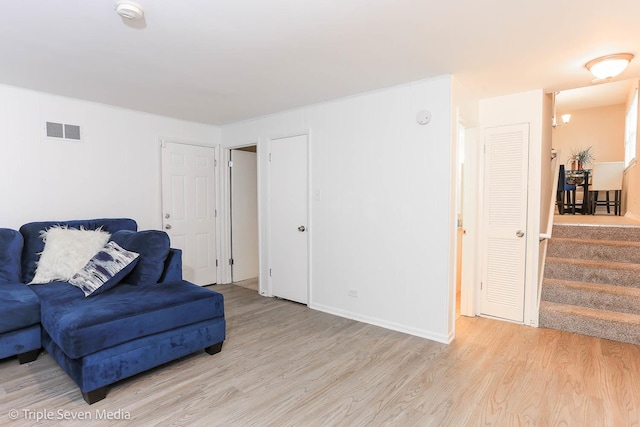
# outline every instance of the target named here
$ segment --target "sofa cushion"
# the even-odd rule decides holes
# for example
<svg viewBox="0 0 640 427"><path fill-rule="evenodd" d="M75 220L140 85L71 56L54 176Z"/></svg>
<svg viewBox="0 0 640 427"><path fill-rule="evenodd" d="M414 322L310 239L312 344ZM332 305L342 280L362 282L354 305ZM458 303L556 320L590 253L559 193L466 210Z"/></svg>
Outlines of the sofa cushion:
<svg viewBox="0 0 640 427"><path fill-rule="evenodd" d="M0 285L0 305L1 309L0 320L0 334L25 328L40 323L40 304L37 295L26 285L22 283L4 283Z"/></svg>
<svg viewBox="0 0 640 427"><path fill-rule="evenodd" d="M139 258L139 254L125 250L111 240L78 272L68 282L84 291L85 296L97 295L106 291L115 286L126 276L133 270Z"/></svg>
<svg viewBox="0 0 640 427"><path fill-rule="evenodd" d="M67 281L77 272L85 266L93 256L99 252L109 240L110 234L100 229L94 230L77 229L64 226L53 226L40 233L45 244L44 249L38 261L34 277L30 283L47 283L56 280Z"/></svg>
<svg viewBox="0 0 640 427"><path fill-rule="evenodd" d="M67 356L74 359L135 339L188 325L205 320L224 316L223 298L221 294L185 281L176 281L160 284L134 285L122 283L106 292L91 298L85 298L81 290L65 282L56 282L46 285L32 285L34 292L40 297L42 326Z"/></svg>
<svg viewBox="0 0 640 427"><path fill-rule="evenodd" d="M120 230L137 230L137 225L134 220L125 218L108 218L106 219L76 220L72 221L58 221L36 222L29 223L24 225L19 229L24 239L24 243L21 260L21 265L22 281L27 283L32 281L36 270L36 264L40 257L40 253L44 250L44 244L39 233L55 225L65 225L69 227L78 229L81 227L88 230L94 230L101 227L105 231L112 234Z"/></svg>
<svg viewBox="0 0 640 427"><path fill-rule="evenodd" d="M23 236L16 230L4 228L0 228L0 284L5 283L17 283L21 281L20 261L23 244Z"/></svg>
<svg viewBox="0 0 640 427"><path fill-rule="evenodd" d="M150 230L135 232L122 230L115 233L111 236L111 240L115 242L123 248L129 251L135 252L140 254L139 261L133 270L123 281L132 285L158 283L165 267L165 261L169 252L170 246L170 240L168 235L164 231Z"/></svg>
<svg viewBox="0 0 640 427"><path fill-rule="evenodd" d="M182 249L170 248L170 250L166 260L164 270L159 282L160 283L174 281L178 281L183 279L182 266Z"/></svg>

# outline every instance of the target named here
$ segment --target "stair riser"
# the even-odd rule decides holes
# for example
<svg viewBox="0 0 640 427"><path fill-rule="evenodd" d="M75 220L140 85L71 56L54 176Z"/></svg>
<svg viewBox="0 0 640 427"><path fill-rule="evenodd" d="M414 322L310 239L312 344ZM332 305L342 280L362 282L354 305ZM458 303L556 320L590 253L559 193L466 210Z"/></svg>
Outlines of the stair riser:
<svg viewBox="0 0 640 427"><path fill-rule="evenodd" d="M618 322L614 322L601 319L594 319L582 317L577 315L554 312L541 309L539 320L539 326L542 327L566 331L623 342L640 345L640 329L635 325L629 325Z"/></svg>
<svg viewBox="0 0 640 427"><path fill-rule="evenodd" d="M548 259L546 263L544 277L547 278L593 283L607 284L621 286L626 286L640 288L640 275L636 270L617 269L584 265L562 264Z"/></svg>
<svg viewBox="0 0 640 427"><path fill-rule="evenodd" d="M613 227L573 225L553 225L553 237L572 238L577 238L589 240L612 240L625 241L640 242L640 227Z"/></svg>
<svg viewBox="0 0 640 427"><path fill-rule="evenodd" d="M569 287L544 285L542 289L542 300L552 302L593 308L597 309L614 311L640 315L640 297L607 293L595 291L588 289L577 289Z"/></svg>
<svg viewBox="0 0 640 427"><path fill-rule="evenodd" d="M582 242L562 241L551 239L548 246L547 256L554 257L617 262L636 263L640 264L640 249L634 247L630 247L610 245L599 245L591 243Z"/></svg>

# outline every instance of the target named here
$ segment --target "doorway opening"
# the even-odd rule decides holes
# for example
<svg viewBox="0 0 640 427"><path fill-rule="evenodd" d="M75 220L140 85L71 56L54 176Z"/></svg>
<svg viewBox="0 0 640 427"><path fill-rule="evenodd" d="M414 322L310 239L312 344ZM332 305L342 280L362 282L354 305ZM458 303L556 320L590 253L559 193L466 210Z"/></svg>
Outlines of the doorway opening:
<svg viewBox="0 0 640 427"><path fill-rule="evenodd" d="M456 279L454 298L455 298L455 317L462 315L472 317L476 315L476 289L478 263L477 259L478 225L478 190L479 186L478 167L478 133L476 127L467 127L463 120L459 117L457 129L457 140L456 191Z"/></svg>
<svg viewBox="0 0 640 427"><path fill-rule="evenodd" d="M259 292L259 259L258 200L257 145L252 145L229 149L229 193L230 257L229 262L231 279L231 283Z"/></svg>
<svg viewBox="0 0 640 427"><path fill-rule="evenodd" d="M555 107L557 117L570 116L570 121L562 122L552 129L552 147L557 150L559 163L564 166L565 174L569 176L568 188L574 185L576 190L568 193L573 197L571 203L567 202L572 209L564 210L562 215L559 209L560 200L556 201L553 223L612 225L638 225L638 218L625 214L633 211L632 202L629 198L629 192L635 183L629 181L629 172L635 165L626 151L627 131L626 115L634 104L633 96L638 86L637 79L628 79L556 92ZM618 174L610 186L610 190L595 192L601 185L597 180L597 169L603 165L617 164L625 164L621 182ZM587 149L594 159L580 166L585 172L576 172L572 160L574 154ZM613 201L616 197L616 190L620 193L618 215L613 207L604 205L604 199ZM598 194L599 203L595 203L594 194ZM583 181L586 175L588 182Z"/></svg>
<svg viewBox="0 0 640 427"><path fill-rule="evenodd" d="M462 267L463 261L462 254L464 229L463 224L464 198L464 193L465 189L464 182L465 138L466 130L462 123L458 123L458 138L457 143L458 155L458 159L456 171L457 179L456 203L457 209L456 215L457 221L456 237L457 241L456 262L456 284L455 301L456 299L455 312L457 318L460 314L461 286L462 280Z"/></svg>

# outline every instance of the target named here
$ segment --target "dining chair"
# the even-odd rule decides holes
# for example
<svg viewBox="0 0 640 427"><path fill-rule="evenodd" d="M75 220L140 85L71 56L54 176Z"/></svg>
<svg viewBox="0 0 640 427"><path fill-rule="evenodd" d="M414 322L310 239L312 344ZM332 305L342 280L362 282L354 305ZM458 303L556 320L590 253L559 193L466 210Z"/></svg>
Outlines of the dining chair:
<svg viewBox="0 0 640 427"><path fill-rule="evenodd" d="M575 215L576 201L576 185L567 184L565 169L565 165L559 165L559 174L557 190L557 198L556 196L558 210L559 214L563 215L566 209L571 209L571 213Z"/></svg>
<svg viewBox="0 0 640 427"><path fill-rule="evenodd" d="M619 162L602 162L594 163L593 170L592 185L591 190L593 194L592 199L592 213L595 214L598 206L606 206L609 215L613 206L615 215L621 215L621 196L624 168L624 162ZM599 200L599 192L606 192L606 199L602 201ZM614 191L614 197L612 201L610 198L610 192Z"/></svg>

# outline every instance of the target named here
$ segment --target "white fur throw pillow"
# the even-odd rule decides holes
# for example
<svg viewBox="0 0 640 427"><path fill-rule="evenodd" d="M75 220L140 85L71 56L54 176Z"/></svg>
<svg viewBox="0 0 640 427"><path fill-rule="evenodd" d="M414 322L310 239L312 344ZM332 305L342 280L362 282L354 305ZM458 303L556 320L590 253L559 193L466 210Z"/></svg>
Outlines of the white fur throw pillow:
<svg viewBox="0 0 640 427"><path fill-rule="evenodd" d="M75 229L64 226L54 226L40 233L45 245L38 262L34 278L29 284L47 283L53 281L68 281L77 272L85 266L91 258L103 248L110 238L110 234L100 229L96 230Z"/></svg>

